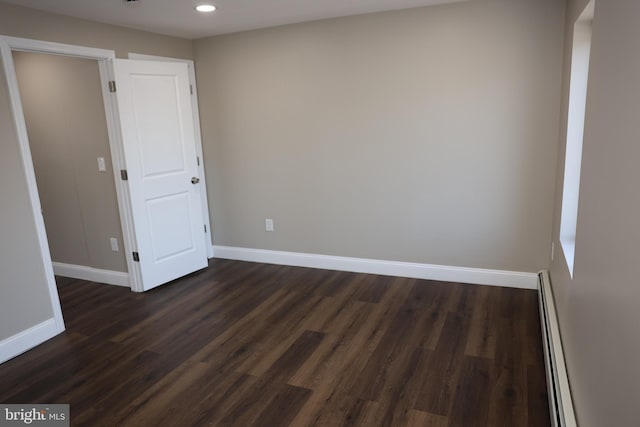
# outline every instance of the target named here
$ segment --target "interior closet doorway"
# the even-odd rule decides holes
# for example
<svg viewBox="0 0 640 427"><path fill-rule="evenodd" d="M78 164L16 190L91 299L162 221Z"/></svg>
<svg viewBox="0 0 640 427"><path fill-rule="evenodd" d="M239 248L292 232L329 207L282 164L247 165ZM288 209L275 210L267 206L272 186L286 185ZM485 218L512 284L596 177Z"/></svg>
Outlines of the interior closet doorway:
<svg viewBox="0 0 640 427"><path fill-rule="evenodd" d="M100 71L96 60L35 52L12 51L29 141L43 217L55 275L129 287L129 278L124 248L106 119L100 80Z"/></svg>
<svg viewBox="0 0 640 427"><path fill-rule="evenodd" d="M193 60L153 61L115 59L115 51L4 36L0 36L0 52L2 56L16 129L32 207L35 214L42 258L45 264L52 264L46 235L23 109L13 57L13 52L36 52L92 60L98 64L102 99L104 106L123 243L130 287L133 291L142 292L207 266L207 258L212 256L211 233L197 106L197 98ZM48 281L53 305L58 302L52 268ZM109 237L109 251L118 246L117 238ZM170 186L164 182L170 177L181 178ZM99 170L104 168L103 159L96 158Z"/></svg>

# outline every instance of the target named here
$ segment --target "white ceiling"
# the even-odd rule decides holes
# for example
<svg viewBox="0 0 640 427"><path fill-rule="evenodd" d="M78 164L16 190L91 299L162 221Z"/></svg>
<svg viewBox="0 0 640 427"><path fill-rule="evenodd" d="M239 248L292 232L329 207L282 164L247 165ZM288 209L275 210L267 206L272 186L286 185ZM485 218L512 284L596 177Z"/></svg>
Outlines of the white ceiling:
<svg viewBox="0 0 640 427"><path fill-rule="evenodd" d="M127 3L123 0L2 0L4 2L70 16L191 39L221 34L307 21L329 18L455 2L464 0L209 0L139 0L135 3ZM216 6L217 10L210 14L197 13L194 8L197 4L210 3Z"/></svg>

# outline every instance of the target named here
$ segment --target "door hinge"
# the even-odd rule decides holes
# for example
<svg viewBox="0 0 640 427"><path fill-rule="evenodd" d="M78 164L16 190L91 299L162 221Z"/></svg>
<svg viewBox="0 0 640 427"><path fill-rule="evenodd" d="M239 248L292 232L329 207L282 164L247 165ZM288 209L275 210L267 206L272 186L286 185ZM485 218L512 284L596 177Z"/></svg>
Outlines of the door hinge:
<svg viewBox="0 0 640 427"><path fill-rule="evenodd" d="M200 166L200 159L198 155L197 158L197 166Z"/></svg>
<svg viewBox="0 0 640 427"><path fill-rule="evenodd" d="M133 261L138 262L139 262L140 258L139 260L139 253L137 252L132 252L133 259Z"/></svg>
<svg viewBox="0 0 640 427"><path fill-rule="evenodd" d="M120 170L121 180L126 181L128 180L128 174L127 170Z"/></svg>
<svg viewBox="0 0 640 427"><path fill-rule="evenodd" d="M115 93L116 91L116 82L112 80L108 82L109 87L109 91L112 93Z"/></svg>
<svg viewBox="0 0 640 427"><path fill-rule="evenodd" d="M190 84L189 88L190 86L190 94L193 95L193 85Z"/></svg>
<svg viewBox="0 0 640 427"><path fill-rule="evenodd" d="M205 223L204 228L204 232L207 233L207 227Z"/></svg>

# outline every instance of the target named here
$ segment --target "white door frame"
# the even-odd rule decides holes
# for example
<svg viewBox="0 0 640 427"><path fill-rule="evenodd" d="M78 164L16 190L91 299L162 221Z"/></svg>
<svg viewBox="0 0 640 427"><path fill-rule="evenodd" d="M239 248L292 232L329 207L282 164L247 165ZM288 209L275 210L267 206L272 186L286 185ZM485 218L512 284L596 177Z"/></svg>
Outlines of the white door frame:
<svg viewBox="0 0 640 427"><path fill-rule="evenodd" d="M2 55L9 91L14 120L18 133L19 144L27 178L29 191L33 209L37 219L37 230L41 245L41 251L46 253L47 264L51 264L50 250L48 246L35 175L15 68L11 51L18 51L42 53L96 60L98 64L105 111L118 205L123 234L123 243L128 270L129 284L133 291L142 291L142 285L139 267L129 255L134 251L135 243L132 226L132 218L128 196L128 189L119 178L121 166L123 164L122 145L120 138L119 125L115 115L116 107L114 100L108 90L108 82L111 78L110 73L109 61L115 58L115 51L80 46L5 36L0 36L0 42L2 46ZM48 278L50 287L56 288L53 270ZM57 290L54 298L58 299Z"/></svg>
<svg viewBox="0 0 640 427"><path fill-rule="evenodd" d="M204 160L199 116L198 101L194 60L150 55L134 53L129 53L128 58L134 60L141 60L171 62L177 62L187 64L189 75L189 80L192 90L192 97L191 99L194 125L196 148L198 159L198 168L199 176L205 177L201 182L200 191L202 206L203 220L207 230L206 233L207 239L206 243L208 258L214 258L212 237L213 233L210 222L209 212L209 208L206 184L206 177L204 166Z"/></svg>
<svg viewBox="0 0 640 427"><path fill-rule="evenodd" d="M27 131L17 83L17 79L12 54L12 49L19 50L23 46L27 51L29 47L21 45L23 40L0 36L0 56L2 60L10 98L10 104L19 143L19 150L24 169L31 207L36 227L36 232L40 249L40 254L44 267L56 331L59 333L64 331L65 327L59 297L55 280L49 246L47 240L44 222L36 181L32 158L28 142ZM43 341L49 338L41 337ZM31 344L38 345L39 341Z"/></svg>

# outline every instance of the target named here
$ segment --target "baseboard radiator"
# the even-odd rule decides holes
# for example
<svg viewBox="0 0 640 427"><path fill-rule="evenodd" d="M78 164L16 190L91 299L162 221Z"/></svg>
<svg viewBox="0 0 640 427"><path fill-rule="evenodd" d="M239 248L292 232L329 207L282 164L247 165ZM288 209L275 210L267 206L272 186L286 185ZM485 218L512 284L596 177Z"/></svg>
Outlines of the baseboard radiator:
<svg viewBox="0 0 640 427"><path fill-rule="evenodd" d="M553 427L573 427L577 426L569 384L556 310L549 276L547 271L542 271L538 274L539 280L538 286L540 312L546 368L551 423Z"/></svg>

